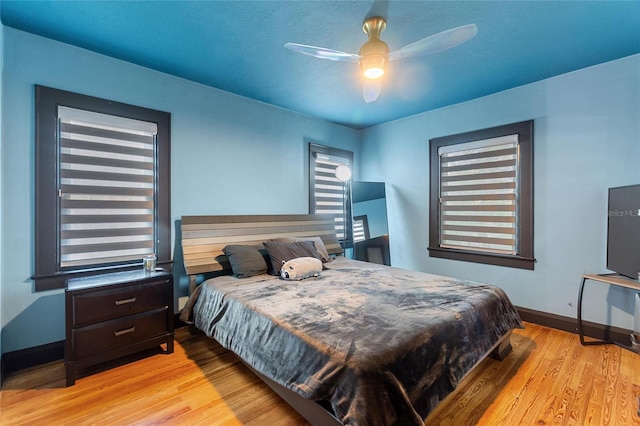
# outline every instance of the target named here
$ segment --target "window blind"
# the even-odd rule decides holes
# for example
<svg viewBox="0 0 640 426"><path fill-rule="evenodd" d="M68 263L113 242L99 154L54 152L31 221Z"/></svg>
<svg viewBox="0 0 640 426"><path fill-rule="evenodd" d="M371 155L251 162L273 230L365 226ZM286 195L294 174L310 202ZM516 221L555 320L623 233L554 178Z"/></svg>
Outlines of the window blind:
<svg viewBox="0 0 640 426"><path fill-rule="evenodd" d="M517 238L518 156L518 139L516 134L502 137L440 147L438 152L440 159L440 241L441 247L507 254L517 254L518 243Z"/></svg>
<svg viewBox="0 0 640 426"><path fill-rule="evenodd" d="M345 240L345 217L347 212L348 188L346 184L337 179L335 172L337 167L342 164L352 167L348 158L344 157L315 152L314 155L314 195L315 213L332 215L336 223L336 235L339 240Z"/></svg>
<svg viewBox="0 0 640 426"><path fill-rule="evenodd" d="M69 267L118 263L141 259L144 255L154 253L156 245L155 191L156 175L156 124L65 107L58 107L59 151L60 267Z"/></svg>
<svg viewBox="0 0 640 426"><path fill-rule="evenodd" d="M358 219L354 218L353 223L353 241L355 242L366 241L365 234L364 222L362 219Z"/></svg>

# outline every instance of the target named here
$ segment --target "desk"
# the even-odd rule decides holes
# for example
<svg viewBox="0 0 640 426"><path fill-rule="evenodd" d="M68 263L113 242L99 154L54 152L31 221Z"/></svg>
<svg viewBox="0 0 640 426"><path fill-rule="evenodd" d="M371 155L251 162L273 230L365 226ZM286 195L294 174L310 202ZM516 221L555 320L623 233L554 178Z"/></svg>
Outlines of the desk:
<svg viewBox="0 0 640 426"><path fill-rule="evenodd" d="M613 341L599 340L585 341L584 338L582 323L582 302L584 286L586 281L590 280L631 289L640 292L640 284L637 280L633 280L616 274L583 274L579 291L577 312L578 326L578 332L581 344L586 345L614 344L633 351L632 347Z"/></svg>

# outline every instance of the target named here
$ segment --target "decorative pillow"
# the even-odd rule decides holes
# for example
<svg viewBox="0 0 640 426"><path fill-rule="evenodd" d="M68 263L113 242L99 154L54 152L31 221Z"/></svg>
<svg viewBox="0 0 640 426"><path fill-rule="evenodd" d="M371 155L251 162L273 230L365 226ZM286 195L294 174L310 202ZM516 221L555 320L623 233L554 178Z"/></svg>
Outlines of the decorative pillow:
<svg viewBox="0 0 640 426"><path fill-rule="evenodd" d="M281 268L280 277L286 280L301 280L306 278L318 276L322 270L322 264L321 260L313 257L299 257L283 263Z"/></svg>
<svg viewBox="0 0 640 426"><path fill-rule="evenodd" d="M298 241L313 241L316 249L321 256L322 263L326 263L332 261L332 259L329 254L324 244L322 239L318 236L314 237L296 237L295 240Z"/></svg>
<svg viewBox="0 0 640 426"><path fill-rule="evenodd" d="M270 241L283 242L313 241L316 249L319 254L320 254L322 263L326 263L333 260L329 254L324 244L323 240L318 236L314 237L282 237L270 240Z"/></svg>
<svg viewBox="0 0 640 426"><path fill-rule="evenodd" d="M283 262L300 257L313 257L317 259L321 259L320 254L316 251L315 244L311 241L287 242L269 241L265 241L264 245L269 255L273 269L272 273L275 275L280 275L280 272Z"/></svg>
<svg viewBox="0 0 640 426"><path fill-rule="evenodd" d="M234 275L238 278L244 278L267 273L268 266L262 254L255 247L242 245L228 245L224 247L223 251L228 258Z"/></svg>

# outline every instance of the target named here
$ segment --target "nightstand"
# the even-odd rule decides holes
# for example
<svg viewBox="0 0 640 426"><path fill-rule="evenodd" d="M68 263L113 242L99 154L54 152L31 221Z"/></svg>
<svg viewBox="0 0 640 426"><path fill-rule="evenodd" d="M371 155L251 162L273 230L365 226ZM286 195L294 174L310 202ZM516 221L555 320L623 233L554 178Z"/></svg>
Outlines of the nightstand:
<svg viewBox="0 0 640 426"><path fill-rule="evenodd" d="M173 276L165 271L147 272L140 270L69 279L65 290L66 328L65 361L67 386L75 385L75 376L76 370L151 348L166 344L165 354L173 353Z"/></svg>

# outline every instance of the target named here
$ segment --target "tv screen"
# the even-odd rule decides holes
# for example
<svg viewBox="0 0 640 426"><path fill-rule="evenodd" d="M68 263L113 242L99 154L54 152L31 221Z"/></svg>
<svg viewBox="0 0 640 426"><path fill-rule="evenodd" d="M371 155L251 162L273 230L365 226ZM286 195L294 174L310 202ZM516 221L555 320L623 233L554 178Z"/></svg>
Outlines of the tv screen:
<svg viewBox="0 0 640 426"><path fill-rule="evenodd" d="M607 269L636 280L640 271L640 185L609 188L608 207L607 259Z"/></svg>

